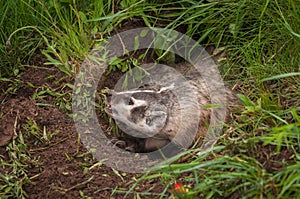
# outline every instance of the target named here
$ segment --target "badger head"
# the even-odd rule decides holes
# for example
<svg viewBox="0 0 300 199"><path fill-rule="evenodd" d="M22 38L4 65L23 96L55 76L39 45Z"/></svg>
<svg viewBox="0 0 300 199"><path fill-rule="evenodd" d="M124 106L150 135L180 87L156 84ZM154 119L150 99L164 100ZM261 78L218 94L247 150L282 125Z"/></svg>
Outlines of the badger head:
<svg viewBox="0 0 300 199"><path fill-rule="evenodd" d="M135 90L130 90L126 91L118 92L111 90L107 90L107 106L105 110L107 114L114 118L119 127L126 133L136 137L142 138L155 137L159 138L161 136L159 133L165 126L167 122L170 109L170 105L171 99L168 91L173 87L171 86L169 87L163 87L159 89L155 88L151 89L140 88Z"/></svg>

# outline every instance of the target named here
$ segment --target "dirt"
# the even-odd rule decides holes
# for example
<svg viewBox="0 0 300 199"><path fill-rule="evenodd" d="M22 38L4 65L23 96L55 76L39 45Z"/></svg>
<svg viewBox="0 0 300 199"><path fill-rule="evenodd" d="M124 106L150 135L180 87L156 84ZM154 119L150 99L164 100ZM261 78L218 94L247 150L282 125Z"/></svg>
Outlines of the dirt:
<svg viewBox="0 0 300 199"><path fill-rule="evenodd" d="M113 194L114 189L124 190L128 190L134 182L132 177L137 177L137 174L123 174L121 171L119 175L110 168L102 164L97 165L97 161L90 155L85 147L81 144L72 119L68 115L70 111L60 110L57 104L56 98L48 94L43 98L32 99L32 96L44 86L47 86L56 91L71 92L70 88L60 86L67 82L72 84L73 80L64 76L61 72L54 68L45 69L41 68L28 68L21 77L21 81L17 86L18 90L14 94L6 92L11 86L8 82L0 84L2 90L0 98L1 104L0 112L2 116L0 122L0 153L8 159L6 149L6 145L12 141L12 139L18 140L17 138L21 133L25 139L26 147L26 151L30 157L28 161L27 174L30 179L29 183L25 184L24 188L28 195L28 198L80 198L80 195L89 196L95 198L123 198L125 193ZM136 191L142 191L154 186L153 192L162 190L158 183L148 184L154 182L147 182L140 186ZM30 131L34 125L38 127L38 132L39 136L34 136ZM42 138L44 130L52 136L48 141ZM130 194L128 198L133 197Z"/></svg>

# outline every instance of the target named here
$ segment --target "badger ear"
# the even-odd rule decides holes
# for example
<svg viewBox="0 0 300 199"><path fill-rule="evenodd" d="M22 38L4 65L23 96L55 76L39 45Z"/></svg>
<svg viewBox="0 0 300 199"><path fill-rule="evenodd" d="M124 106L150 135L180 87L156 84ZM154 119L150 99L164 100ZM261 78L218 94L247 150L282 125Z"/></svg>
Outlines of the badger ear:
<svg viewBox="0 0 300 199"><path fill-rule="evenodd" d="M146 117L146 123L149 127L155 131L161 130L164 126L167 119L167 113L163 111L153 111L148 115Z"/></svg>

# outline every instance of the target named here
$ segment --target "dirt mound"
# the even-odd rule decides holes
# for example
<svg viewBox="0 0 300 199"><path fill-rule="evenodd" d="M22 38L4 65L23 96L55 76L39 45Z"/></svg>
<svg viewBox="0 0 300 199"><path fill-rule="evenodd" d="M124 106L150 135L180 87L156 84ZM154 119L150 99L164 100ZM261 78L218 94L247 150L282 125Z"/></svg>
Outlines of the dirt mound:
<svg viewBox="0 0 300 199"><path fill-rule="evenodd" d="M47 70L35 68L30 68L23 75L17 91L14 95L6 92L10 85L6 83L1 85L3 93L0 97L2 103L0 108L1 112L0 129L0 153L9 161L6 150L6 145L22 133L26 144L26 151L30 158L27 168L27 174L31 181L23 187L27 193L29 198L79 198L85 196L97 198L110 198L114 189L119 188L128 189L132 180L133 174L120 174L100 163L92 157L81 143L72 120L68 115L70 112L63 111L59 109L55 102L55 97L47 95L46 97L37 99L32 99L32 97L41 87L45 85L54 90L62 87L53 80L60 80L64 75L55 69ZM124 194L114 194L113 198L123 198ZM5 169L0 172L10 173L9 169ZM69 79L65 79L69 83L73 84ZM146 187L140 187L141 191ZM64 92L71 92L70 90Z"/></svg>

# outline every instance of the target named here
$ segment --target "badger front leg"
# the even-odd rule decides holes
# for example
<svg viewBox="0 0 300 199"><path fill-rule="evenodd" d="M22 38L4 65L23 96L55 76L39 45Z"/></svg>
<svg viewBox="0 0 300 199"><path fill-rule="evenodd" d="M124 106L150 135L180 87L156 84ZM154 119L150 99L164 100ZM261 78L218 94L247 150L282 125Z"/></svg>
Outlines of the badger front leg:
<svg viewBox="0 0 300 199"><path fill-rule="evenodd" d="M144 147L145 151L154 151L159 149L163 147L169 143L170 143L170 140L168 139L164 139L152 138L148 138L145 140Z"/></svg>

